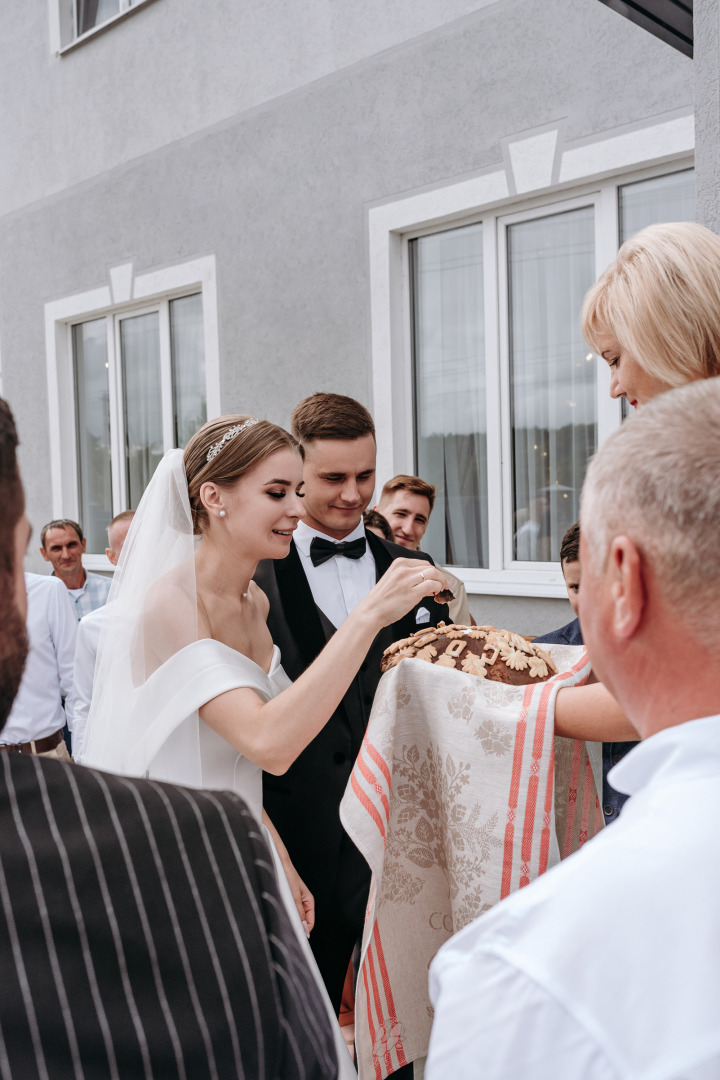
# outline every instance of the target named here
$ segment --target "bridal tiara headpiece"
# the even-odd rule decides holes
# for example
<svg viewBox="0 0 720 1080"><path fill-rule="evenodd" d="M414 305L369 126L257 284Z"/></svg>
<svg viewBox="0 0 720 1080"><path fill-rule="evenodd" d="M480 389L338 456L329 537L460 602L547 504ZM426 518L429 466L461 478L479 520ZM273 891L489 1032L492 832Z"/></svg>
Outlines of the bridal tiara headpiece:
<svg viewBox="0 0 720 1080"><path fill-rule="evenodd" d="M220 453L226 444L245 429L260 422L257 418L252 417L241 424L235 426L228 429L220 440L211 447L207 454L206 462L209 462Z"/></svg>

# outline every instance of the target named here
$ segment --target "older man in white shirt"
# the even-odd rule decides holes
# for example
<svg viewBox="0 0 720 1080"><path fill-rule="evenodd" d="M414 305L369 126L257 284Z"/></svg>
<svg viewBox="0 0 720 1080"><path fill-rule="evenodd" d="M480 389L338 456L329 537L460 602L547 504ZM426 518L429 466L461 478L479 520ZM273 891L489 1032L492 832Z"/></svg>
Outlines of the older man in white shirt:
<svg viewBox="0 0 720 1080"><path fill-rule="evenodd" d="M36 754L70 760L63 737L63 729L66 722L72 732L72 675L77 629L77 622L66 586L57 578L26 573L25 578L28 598L27 627L30 648L19 690L8 719L1 733L0 751Z"/></svg>
<svg viewBox="0 0 720 1080"><path fill-rule="evenodd" d="M68 519L56 519L44 525L41 531L41 543L40 552L44 560L53 565L52 575L62 580L68 590L77 621L106 603L111 581L106 577L86 571L83 566L82 559L87 543L79 523Z"/></svg>
<svg viewBox="0 0 720 1080"><path fill-rule="evenodd" d="M616 824L575 855L462 930L442 948L431 966L431 993L436 1011L425 1078L536 1080L706 1080L720 1076L720 680L716 661L720 648L720 379L709 379L663 395L645 407L606 443L591 465L583 492L581 622L595 669L636 726L643 740L610 774L613 786L631 796Z"/></svg>

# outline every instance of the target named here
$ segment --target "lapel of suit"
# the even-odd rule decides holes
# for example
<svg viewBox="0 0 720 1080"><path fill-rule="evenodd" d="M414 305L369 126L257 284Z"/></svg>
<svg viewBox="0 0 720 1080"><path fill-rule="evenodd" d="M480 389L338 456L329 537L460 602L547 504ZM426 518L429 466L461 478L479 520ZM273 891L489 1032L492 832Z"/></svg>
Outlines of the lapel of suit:
<svg viewBox="0 0 720 1080"><path fill-rule="evenodd" d="M399 638L407 636L415 630L420 629L416 621L419 608L424 607L430 611L431 618L427 626L436 625L439 620L449 622L449 613L447 605L437 605L428 597L419 603L399 621L381 630L374 644L374 648L382 646L383 650ZM414 558L420 561L429 558L420 553L402 551L395 556L376 535L366 530L368 543L375 559L377 581L387 570L396 557L405 557Z"/></svg>
<svg viewBox="0 0 720 1080"><path fill-rule="evenodd" d="M288 557L276 563L276 570L278 585L288 629L299 651L309 666L321 651L326 643L326 639L317 610L311 589L294 542L291 542Z"/></svg>
<svg viewBox="0 0 720 1080"><path fill-rule="evenodd" d="M376 583L382 576L387 570L393 561L392 556L388 550L374 533L366 529L365 533L368 545L374 559L376 568Z"/></svg>
<svg viewBox="0 0 720 1080"><path fill-rule="evenodd" d="M366 534L369 546L375 560L376 570L376 580L379 581L382 576L388 569L393 561L393 555L377 536L366 529ZM395 623L381 629L375 639L371 648L371 654L375 656L380 654L399 637L397 630L399 624ZM404 618L412 620L414 630L415 609Z"/></svg>

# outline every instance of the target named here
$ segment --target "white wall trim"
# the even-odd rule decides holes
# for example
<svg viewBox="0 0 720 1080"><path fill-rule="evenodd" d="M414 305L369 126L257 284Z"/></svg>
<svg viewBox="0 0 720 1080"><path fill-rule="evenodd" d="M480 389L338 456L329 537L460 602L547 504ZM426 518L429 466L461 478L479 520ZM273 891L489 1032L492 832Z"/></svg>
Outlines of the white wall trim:
<svg viewBox="0 0 720 1080"><path fill-rule="evenodd" d="M508 156L513 175L515 191L521 193L552 185L554 166L559 140L559 129L557 127L526 138L508 141Z"/></svg>
<svg viewBox="0 0 720 1080"><path fill-rule="evenodd" d="M594 183L618 173L646 168L686 157L694 151L694 116L690 113L661 117L648 125L607 133L595 139L566 143L563 120L503 141L504 166L367 208L371 341L372 404L377 433L377 482L412 468L412 405L407 399L407 367L410 348L407 312L407 238L442 224L467 223L474 218L522 202L525 208L532 197L569 194L568 187ZM561 577L538 579L535 575L551 571L459 571L471 593L488 593L496 588L499 595L565 596ZM618 410L613 405L599 410L599 434L604 438ZM597 252L598 264L610 262L606 252Z"/></svg>
<svg viewBox="0 0 720 1080"><path fill-rule="evenodd" d="M169 298L196 288L202 291L207 405L208 419L220 415L220 358L218 328L216 262L214 254L133 276L133 263L126 263L108 269L109 284L45 303L46 374L48 394L50 462L54 517L78 515L78 501L76 467L74 383L72 361L71 326L75 323L116 313L144 301L149 303Z"/></svg>
<svg viewBox="0 0 720 1080"><path fill-rule="evenodd" d="M694 116L690 114L665 121L649 127L629 131L590 143L566 149L563 154L559 177L560 182L576 181L595 175L622 170L692 152L694 148Z"/></svg>

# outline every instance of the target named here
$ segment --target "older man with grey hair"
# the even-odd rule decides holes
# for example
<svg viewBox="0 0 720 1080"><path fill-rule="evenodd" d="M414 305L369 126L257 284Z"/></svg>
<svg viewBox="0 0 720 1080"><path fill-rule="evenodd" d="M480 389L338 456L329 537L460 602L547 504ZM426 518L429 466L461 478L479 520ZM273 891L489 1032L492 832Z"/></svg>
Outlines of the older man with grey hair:
<svg viewBox="0 0 720 1080"><path fill-rule="evenodd" d="M630 795L617 824L527 888L520 891L450 939L431 967L431 993L436 1008L426 1080L521 1077L594 1080L707 1079L720 1076L720 699L720 543L720 377L664 394L645 407L608 440L589 467L582 500L580 617L594 669L636 726L643 741L610 773L613 786Z"/></svg>

